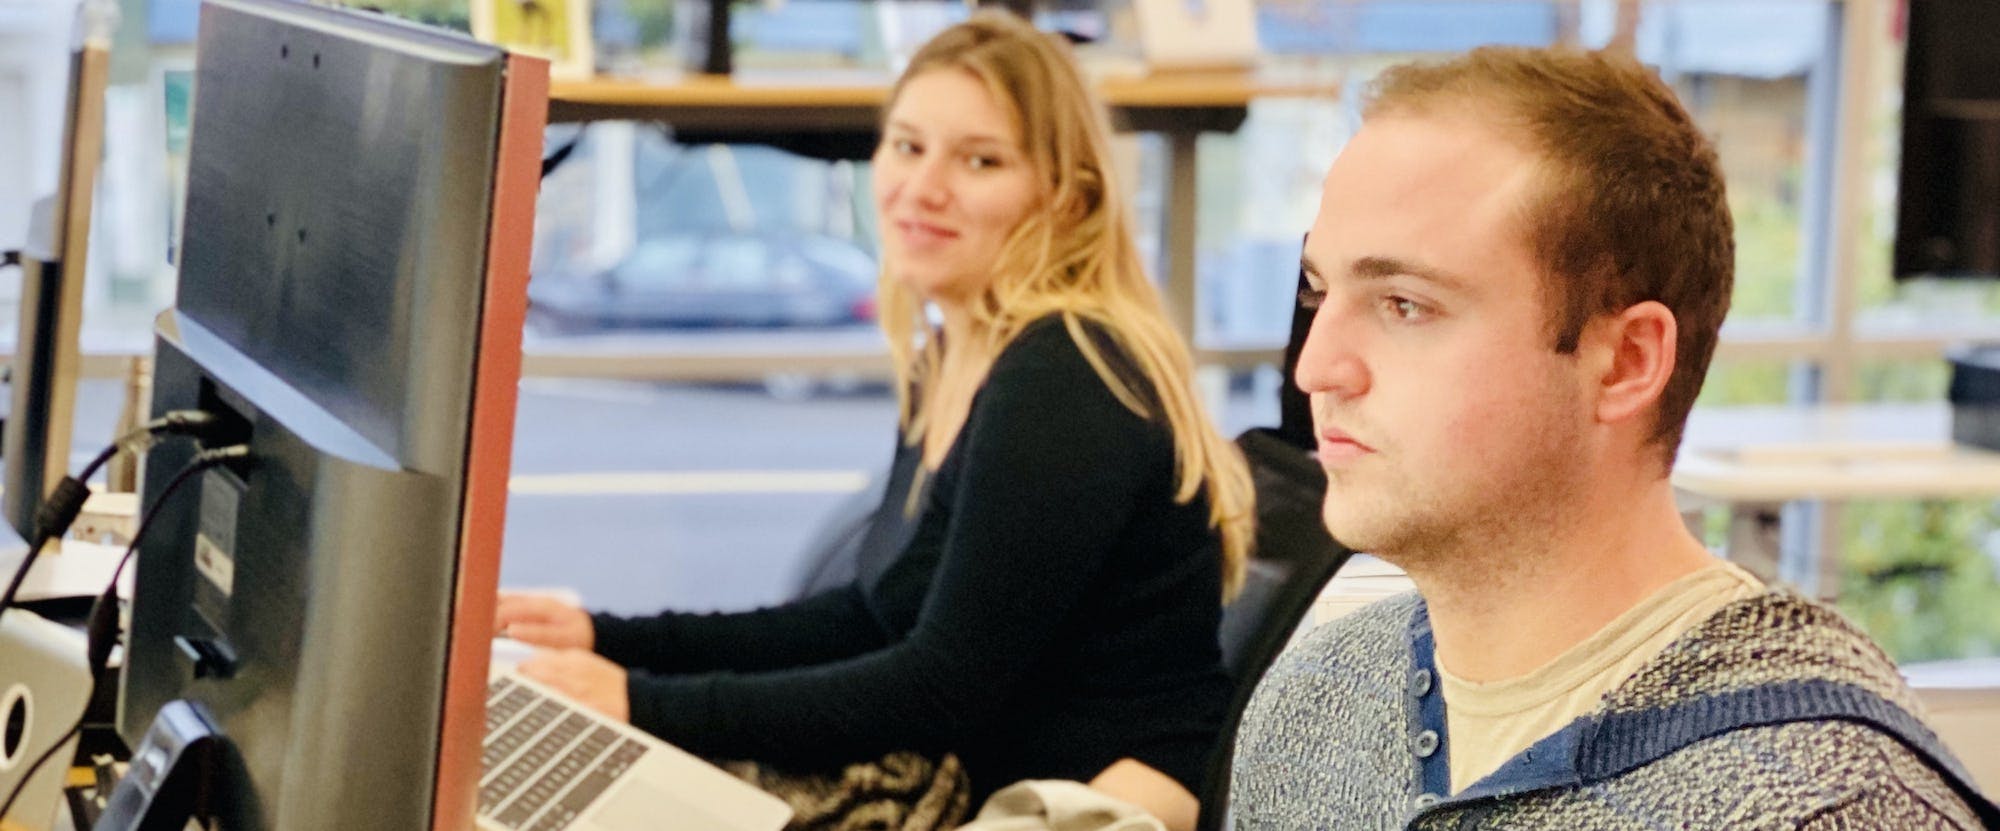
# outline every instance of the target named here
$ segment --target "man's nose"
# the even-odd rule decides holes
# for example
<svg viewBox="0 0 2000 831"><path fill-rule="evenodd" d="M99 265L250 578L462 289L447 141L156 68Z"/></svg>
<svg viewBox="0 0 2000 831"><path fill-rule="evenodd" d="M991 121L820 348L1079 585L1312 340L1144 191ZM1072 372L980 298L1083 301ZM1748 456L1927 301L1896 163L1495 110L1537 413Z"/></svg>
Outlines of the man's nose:
<svg viewBox="0 0 2000 831"><path fill-rule="evenodd" d="M1329 296L1315 313L1299 358L1294 379L1298 387L1309 395L1326 394L1341 399L1356 397L1366 392L1370 382L1370 376L1361 352L1356 323L1347 315L1336 297Z"/></svg>

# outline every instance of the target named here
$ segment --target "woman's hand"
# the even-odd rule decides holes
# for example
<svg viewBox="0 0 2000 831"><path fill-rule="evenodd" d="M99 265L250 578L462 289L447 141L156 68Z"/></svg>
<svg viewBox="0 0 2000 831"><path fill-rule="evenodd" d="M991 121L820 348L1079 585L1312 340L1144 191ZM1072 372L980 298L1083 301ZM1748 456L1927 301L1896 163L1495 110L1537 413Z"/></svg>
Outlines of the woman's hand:
<svg viewBox="0 0 2000 831"><path fill-rule="evenodd" d="M551 651L542 651L518 667L518 672L574 699L580 703L621 722L630 722L626 669L600 656L583 650L566 649Z"/></svg>
<svg viewBox="0 0 2000 831"><path fill-rule="evenodd" d="M500 592L496 609L496 634L536 646L552 649L591 650L594 645L594 626L587 612L566 602L542 595L507 592Z"/></svg>

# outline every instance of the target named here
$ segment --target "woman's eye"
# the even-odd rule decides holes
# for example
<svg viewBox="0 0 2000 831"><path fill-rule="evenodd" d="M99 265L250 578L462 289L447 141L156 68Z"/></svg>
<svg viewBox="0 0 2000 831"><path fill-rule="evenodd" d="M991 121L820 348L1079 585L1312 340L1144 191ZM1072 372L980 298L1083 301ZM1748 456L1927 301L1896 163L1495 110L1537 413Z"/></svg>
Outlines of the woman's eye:
<svg viewBox="0 0 2000 831"><path fill-rule="evenodd" d="M914 142L906 139L898 139L891 142L892 150L900 155L914 155L921 152L921 148Z"/></svg>
<svg viewBox="0 0 2000 831"><path fill-rule="evenodd" d="M968 157L966 163L969 168L975 170L980 170L998 167L1000 163L997 158L990 156L983 156L976 155Z"/></svg>

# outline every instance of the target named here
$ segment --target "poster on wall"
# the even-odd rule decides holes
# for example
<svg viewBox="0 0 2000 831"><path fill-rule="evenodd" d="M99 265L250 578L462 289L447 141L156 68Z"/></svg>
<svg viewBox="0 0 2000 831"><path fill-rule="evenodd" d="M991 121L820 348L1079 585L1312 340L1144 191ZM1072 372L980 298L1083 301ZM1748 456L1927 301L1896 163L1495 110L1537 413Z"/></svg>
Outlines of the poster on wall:
<svg viewBox="0 0 2000 831"><path fill-rule="evenodd" d="M551 77L572 80L588 79L593 73L593 54L590 21L590 0L471 0L471 24L474 37L522 53L546 58L551 61Z"/></svg>
<svg viewBox="0 0 2000 831"><path fill-rule="evenodd" d="M1251 0L1132 0L1139 31L1141 51L1146 64L1154 70L1199 69L1238 69L1250 67L1255 63L1258 51L1255 11Z"/></svg>

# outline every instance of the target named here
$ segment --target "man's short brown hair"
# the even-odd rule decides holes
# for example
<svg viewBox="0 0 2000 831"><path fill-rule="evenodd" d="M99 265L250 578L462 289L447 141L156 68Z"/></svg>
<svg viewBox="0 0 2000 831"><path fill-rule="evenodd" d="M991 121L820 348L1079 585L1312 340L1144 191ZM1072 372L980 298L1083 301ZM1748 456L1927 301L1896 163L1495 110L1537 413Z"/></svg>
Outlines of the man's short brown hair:
<svg viewBox="0 0 2000 831"><path fill-rule="evenodd" d="M1730 303L1734 260L1733 224L1715 150L1662 79L1628 55L1610 51L1485 47L1443 63L1407 64L1388 69L1373 83L1364 115L1425 114L1471 108L1518 132L1548 164L1547 181L1527 214L1527 242L1543 268L1553 342L1558 352L1573 352L1587 321L1650 299L1672 310L1679 331L1675 369L1662 393L1652 435L1670 466L1687 417L1698 394Z"/></svg>

